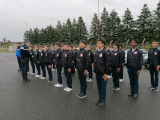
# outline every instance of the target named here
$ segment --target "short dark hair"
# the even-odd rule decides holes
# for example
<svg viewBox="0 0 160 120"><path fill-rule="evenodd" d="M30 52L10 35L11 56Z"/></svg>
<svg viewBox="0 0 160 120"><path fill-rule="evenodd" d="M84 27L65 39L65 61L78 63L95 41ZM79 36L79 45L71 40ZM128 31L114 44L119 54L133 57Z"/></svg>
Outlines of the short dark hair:
<svg viewBox="0 0 160 120"><path fill-rule="evenodd" d="M73 48L72 44L71 46L70 44L69 47Z"/></svg>
<svg viewBox="0 0 160 120"><path fill-rule="evenodd" d="M118 50L119 48L119 43L117 42L112 43L115 44L117 47L118 45Z"/></svg>
<svg viewBox="0 0 160 120"><path fill-rule="evenodd" d="M138 41L134 39L132 41L136 42L138 45Z"/></svg>
<svg viewBox="0 0 160 120"><path fill-rule="evenodd" d="M86 41L82 39L82 40L79 41L86 45Z"/></svg>
<svg viewBox="0 0 160 120"><path fill-rule="evenodd" d="M55 46L56 45L60 47L60 42L55 42Z"/></svg>
<svg viewBox="0 0 160 120"><path fill-rule="evenodd" d="M122 47L122 44L119 43L119 46Z"/></svg>
<svg viewBox="0 0 160 120"><path fill-rule="evenodd" d="M110 45L106 45L106 47L110 47Z"/></svg>
<svg viewBox="0 0 160 120"><path fill-rule="evenodd" d="M68 42L64 42L63 45L69 45L69 43Z"/></svg>
<svg viewBox="0 0 160 120"><path fill-rule="evenodd" d="M158 43L158 41L156 40L151 41L154 42Z"/></svg>
<svg viewBox="0 0 160 120"><path fill-rule="evenodd" d="M18 42L17 44L22 44Z"/></svg>
<svg viewBox="0 0 160 120"><path fill-rule="evenodd" d="M101 41L105 46L106 42L105 39L102 37L98 37L97 41Z"/></svg>
<svg viewBox="0 0 160 120"><path fill-rule="evenodd" d="M33 46L28 46L31 47L33 50Z"/></svg>

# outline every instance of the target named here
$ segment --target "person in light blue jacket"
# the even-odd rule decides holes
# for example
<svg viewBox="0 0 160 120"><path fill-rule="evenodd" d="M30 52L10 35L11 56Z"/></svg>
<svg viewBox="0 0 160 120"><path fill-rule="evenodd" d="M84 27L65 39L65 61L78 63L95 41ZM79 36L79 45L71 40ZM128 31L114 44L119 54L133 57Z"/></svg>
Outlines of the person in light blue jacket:
<svg viewBox="0 0 160 120"><path fill-rule="evenodd" d="M16 54L19 66L18 72L19 71L21 71L21 57L20 48L21 44L19 43L17 43L17 45Z"/></svg>

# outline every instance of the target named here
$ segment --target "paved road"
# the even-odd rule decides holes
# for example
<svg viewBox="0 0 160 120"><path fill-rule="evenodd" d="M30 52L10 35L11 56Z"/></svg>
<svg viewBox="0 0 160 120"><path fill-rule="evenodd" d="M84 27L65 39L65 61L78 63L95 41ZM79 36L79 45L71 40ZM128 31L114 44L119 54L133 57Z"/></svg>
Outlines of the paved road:
<svg viewBox="0 0 160 120"><path fill-rule="evenodd" d="M28 77L33 81L29 83L22 82L21 72L17 72L18 66L17 61L14 53L0 53L0 120L160 120L160 92L149 91L148 88L150 86L149 71L143 67L140 77L139 81L140 87L140 94L138 99L129 98L127 95L130 89L128 76L124 68L124 82L120 83L121 90L117 92L110 90L112 86L112 80L110 79L108 80L107 89L107 97L106 106L101 108L100 108L93 104L98 100L98 95L95 78L95 74L92 83L88 83L87 98L83 99L80 99L75 96L79 91L79 83L77 73L73 78L73 91L70 93L64 92L62 88L55 88L54 85L49 85L43 81L38 79L33 76L29 75ZM54 84L57 82L56 72L53 72L54 80ZM63 74L64 88L66 85L66 80Z"/></svg>

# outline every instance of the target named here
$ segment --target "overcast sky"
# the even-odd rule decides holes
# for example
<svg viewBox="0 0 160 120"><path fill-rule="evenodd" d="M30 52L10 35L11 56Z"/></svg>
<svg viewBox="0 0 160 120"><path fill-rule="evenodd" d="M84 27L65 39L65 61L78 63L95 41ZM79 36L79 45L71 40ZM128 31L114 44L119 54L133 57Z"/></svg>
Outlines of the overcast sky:
<svg viewBox="0 0 160 120"><path fill-rule="evenodd" d="M24 32L26 29L26 24L24 23L27 23L28 29L30 28L34 29L37 26L39 29L44 28L48 25L56 26L58 19L62 22L66 22L67 18L73 19L74 18L78 19L79 16L82 16L88 28L90 27L90 24L94 13L97 13L98 9L97 6L98 0L0 0L0 40L1 42L3 38L7 36L7 39L13 41L11 42L23 41L23 36ZM136 20L138 14L140 14L141 10L143 7L144 3L148 4L150 10L155 10L159 1L160 0L100 0L100 11L101 13L103 9L105 6L109 13L112 9L114 9L118 12L120 17L122 17L127 7L131 10L133 16Z"/></svg>

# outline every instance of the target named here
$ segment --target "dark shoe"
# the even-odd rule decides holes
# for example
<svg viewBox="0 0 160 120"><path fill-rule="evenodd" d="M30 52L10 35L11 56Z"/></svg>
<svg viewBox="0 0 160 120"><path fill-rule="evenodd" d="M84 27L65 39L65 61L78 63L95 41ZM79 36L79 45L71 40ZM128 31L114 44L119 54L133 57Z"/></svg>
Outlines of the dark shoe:
<svg viewBox="0 0 160 120"><path fill-rule="evenodd" d="M78 97L83 93L78 93L80 94L76 95Z"/></svg>
<svg viewBox="0 0 160 120"><path fill-rule="evenodd" d="M97 104L97 106L101 107L105 106L105 102L101 102Z"/></svg>
<svg viewBox="0 0 160 120"><path fill-rule="evenodd" d="M138 94L135 94L131 97L136 98L138 97Z"/></svg>
<svg viewBox="0 0 160 120"><path fill-rule="evenodd" d="M131 97L135 94L133 93L131 93L127 96Z"/></svg>
<svg viewBox="0 0 160 120"><path fill-rule="evenodd" d="M21 71L21 69L18 69L18 71Z"/></svg>
<svg viewBox="0 0 160 120"><path fill-rule="evenodd" d="M82 93L78 96L76 97L82 98L86 98L84 97L88 96L83 93Z"/></svg>
<svg viewBox="0 0 160 120"><path fill-rule="evenodd" d="M97 105L102 102L99 100L95 103Z"/></svg>
<svg viewBox="0 0 160 120"><path fill-rule="evenodd" d="M26 76L24 80L26 81L24 82L31 82L31 80L29 80Z"/></svg>

